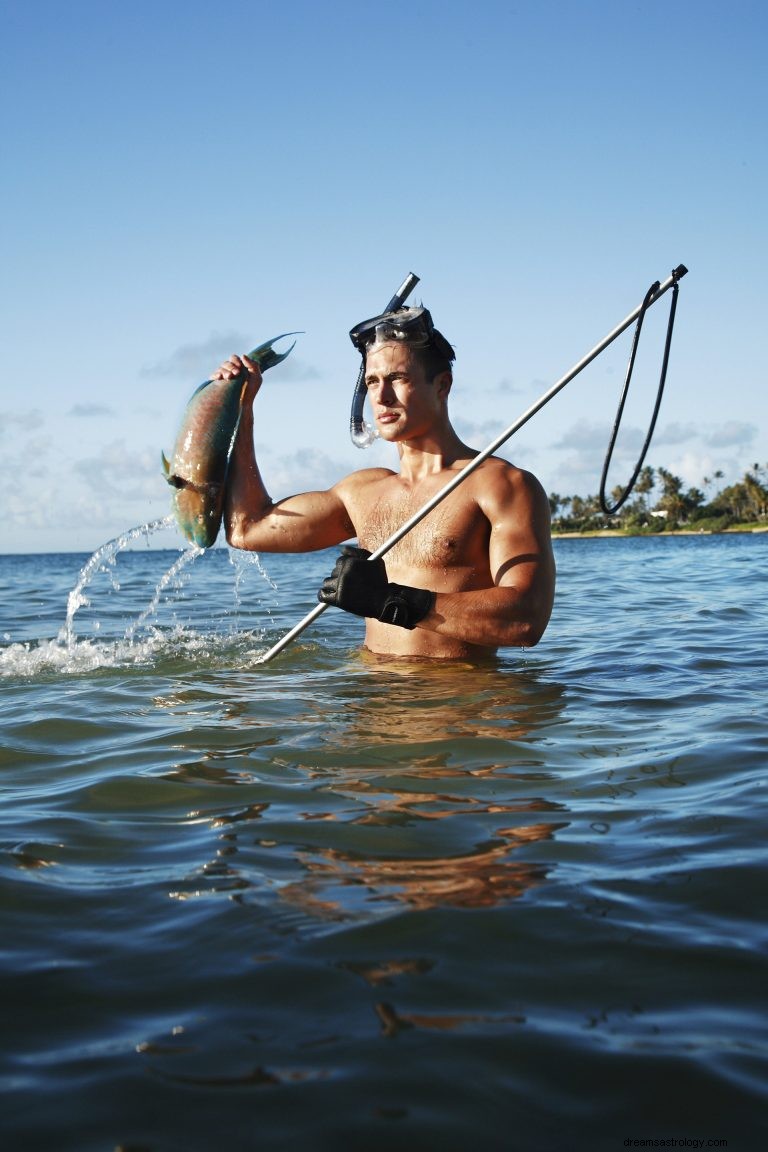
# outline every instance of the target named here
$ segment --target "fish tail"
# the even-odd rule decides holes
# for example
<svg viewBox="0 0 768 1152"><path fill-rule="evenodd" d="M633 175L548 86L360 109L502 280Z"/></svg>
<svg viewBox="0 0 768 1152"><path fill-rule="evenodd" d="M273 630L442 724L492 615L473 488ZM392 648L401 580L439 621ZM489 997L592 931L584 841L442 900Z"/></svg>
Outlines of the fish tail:
<svg viewBox="0 0 768 1152"><path fill-rule="evenodd" d="M261 345L248 354L249 358L257 362L263 371L276 365L285 360L295 346L295 340L285 352L279 353L274 350L273 345L279 341L289 336L300 334L298 333L290 332L275 337Z"/></svg>

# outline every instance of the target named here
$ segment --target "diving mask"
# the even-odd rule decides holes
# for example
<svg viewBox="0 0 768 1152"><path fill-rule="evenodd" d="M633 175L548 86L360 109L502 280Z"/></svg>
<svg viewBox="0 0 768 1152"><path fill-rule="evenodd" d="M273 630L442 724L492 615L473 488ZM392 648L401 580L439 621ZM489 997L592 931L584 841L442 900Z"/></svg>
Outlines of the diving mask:
<svg viewBox="0 0 768 1152"><path fill-rule="evenodd" d="M364 357L370 345L377 343L393 342L406 344L415 347L432 347L451 362L454 358L453 349L445 338L434 326L430 312L424 306L415 308L403 308L377 316L361 322L350 331L350 338L353 344Z"/></svg>

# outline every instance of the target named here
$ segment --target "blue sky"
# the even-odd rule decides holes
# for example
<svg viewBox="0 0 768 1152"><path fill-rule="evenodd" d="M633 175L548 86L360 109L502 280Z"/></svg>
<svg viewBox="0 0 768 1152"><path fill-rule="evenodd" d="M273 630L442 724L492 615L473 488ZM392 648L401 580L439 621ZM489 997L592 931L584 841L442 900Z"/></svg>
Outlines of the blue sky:
<svg viewBox="0 0 768 1152"><path fill-rule="evenodd" d="M0 9L3 276L0 282L0 443L4 481L3 552L86 551L171 509L159 453L170 450L187 397L225 355L292 328L304 331L290 360L269 374L257 402L256 442L272 496L329 484L354 468L396 460L384 445L362 452L348 441L349 404L359 362L346 334L354 323L379 311L409 270L422 277L416 292L458 351L451 415L462 436L482 449L640 302L649 284L685 263L668 384L648 462L669 468L694 485L718 470L735 480L754 462L768 463L768 394L762 344L766 303L766 12L763 0L511 1L395 0L389 4L143 0L121 5L91 0L4 0ZM548 492L595 493L630 348L627 333L508 443L502 454L537 473ZM652 309L610 482L627 479L651 409L667 306Z"/></svg>

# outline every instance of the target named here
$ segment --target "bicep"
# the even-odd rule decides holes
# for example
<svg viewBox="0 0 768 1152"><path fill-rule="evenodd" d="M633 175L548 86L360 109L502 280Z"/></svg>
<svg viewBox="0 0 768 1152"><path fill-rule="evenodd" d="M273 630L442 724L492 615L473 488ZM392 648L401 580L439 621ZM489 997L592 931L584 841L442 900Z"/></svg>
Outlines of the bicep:
<svg viewBox="0 0 768 1152"><path fill-rule="evenodd" d="M354 535L354 529L343 498L336 488L323 491L306 492L274 502L264 516L248 525L245 534L245 546L253 550L280 552L302 552L318 550L341 543Z"/></svg>
<svg viewBox="0 0 768 1152"><path fill-rule="evenodd" d="M497 486L485 511L491 523L489 558L492 578L496 586L515 588L521 596L532 596L543 608L550 607L554 592L555 567L551 544L549 504L543 489L535 477L527 473L519 473L513 481L507 478Z"/></svg>

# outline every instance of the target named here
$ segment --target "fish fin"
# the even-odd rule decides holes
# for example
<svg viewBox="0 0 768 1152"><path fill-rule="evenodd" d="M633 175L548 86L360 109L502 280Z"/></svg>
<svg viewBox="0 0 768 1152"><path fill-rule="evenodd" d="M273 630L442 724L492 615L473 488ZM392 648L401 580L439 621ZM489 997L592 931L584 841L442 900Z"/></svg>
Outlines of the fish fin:
<svg viewBox="0 0 768 1152"><path fill-rule="evenodd" d="M195 486L189 481L171 472L171 466L164 453L161 453L162 464L165 480L171 486L177 489L182 489Z"/></svg>
<svg viewBox="0 0 768 1152"><path fill-rule="evenodd" d="M303 334L299 332L289 332L275 337L261 345L248 354L249 358L256 361L260 367L264 371L284 361L295 346L296 341L283 353L274 352L273 344L292 335Z"/></svg>

